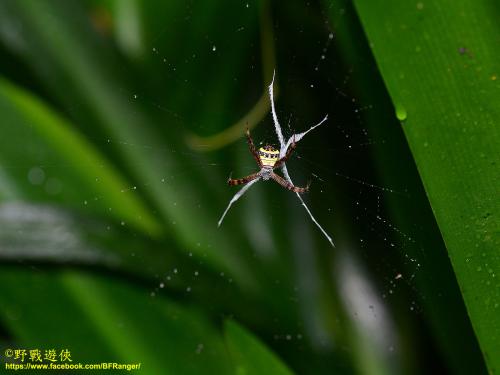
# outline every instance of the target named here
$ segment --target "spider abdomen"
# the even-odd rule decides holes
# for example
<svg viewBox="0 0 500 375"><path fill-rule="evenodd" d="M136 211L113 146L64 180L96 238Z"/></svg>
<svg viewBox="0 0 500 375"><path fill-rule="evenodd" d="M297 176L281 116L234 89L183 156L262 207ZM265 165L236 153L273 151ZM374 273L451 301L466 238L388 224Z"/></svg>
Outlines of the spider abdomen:
<svg viewBox="0 0 500 375"><path fill-rule="evenodd" d="M273 147L269 145L260 148L259 151L259 157L263 167L273 167L279 158L279 150L277 150Z"/></svg>

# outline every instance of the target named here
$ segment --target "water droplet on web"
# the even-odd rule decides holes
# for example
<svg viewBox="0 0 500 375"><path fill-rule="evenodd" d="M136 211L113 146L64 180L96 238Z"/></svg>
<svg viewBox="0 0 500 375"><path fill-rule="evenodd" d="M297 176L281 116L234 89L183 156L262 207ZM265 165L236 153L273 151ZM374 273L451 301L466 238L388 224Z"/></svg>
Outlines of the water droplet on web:
<svg viewBox="0 0 500 375"><path fill-rule="evenodd" d="M335 34L331 33L329 35L329 39L333 39L334 35Z"/></svg>
<svg viewBox="0 0 500 375"><path fill-rule="evenodd" d="M402 121L406 120L407 116L407 113L405 108L401 106L396 106L396 116L398 120Z"/></svg>
<svg viewBox="0 0 500 375"><path fill-rule="evenodd" d="M214 45L213 44L212 51L216 51L216 46Z"/></svg>
<svg viewBox="0 0 500 375"><path fill-rule="evenodd" d="M164 288L164 283L160 283L159 286L160 288Z"/></svg>
<svg viewBox="0 0 500 375"><path fill-rule="evenodd" d="M137 99L138 95L137 97L137 94L135 94L133 95L134 99Z"/></svg>

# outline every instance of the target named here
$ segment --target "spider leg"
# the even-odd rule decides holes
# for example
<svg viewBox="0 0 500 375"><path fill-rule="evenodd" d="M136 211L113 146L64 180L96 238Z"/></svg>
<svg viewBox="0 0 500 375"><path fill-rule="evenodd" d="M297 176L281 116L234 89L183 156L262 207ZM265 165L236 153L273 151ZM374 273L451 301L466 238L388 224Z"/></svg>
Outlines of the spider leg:
<svg viewBox="0 0 500 375"><path fill-rule="evenodd" d="M246 136L250 151L252 154L259 168L262 168L262 164L258 153L254 144L252 138L250 134L249 128L247 126L246 132Z"/></svg>
<svg viewBox="0 0 500 375"><path fill-rule="evenodd" d="M271 172L271 178L283 187L291 191L302 194L303 193L307 192L309 189L310 183L305 187L298 187L289 182L280 176L273 172Z"/></svg>
<svg viewBox="0 0 500 375"><path fill-rule="evenodd" d="M260 176L259 172L255 172L257 173L254 173L245 177L239 179L235 179L229 178L227 182L228 182L228 185L232 186L246 184L251 181L256 179L257 178L261 177Z"/></svg>
<svg viewBox="0 0 500 375"><path fill-rule="evenodd" d="M296 147L295 138L295 136L293 136L292 141L287 150L286 154L281 158L274 164L273 169L281 167L289 158L292 154Z"/></svg>

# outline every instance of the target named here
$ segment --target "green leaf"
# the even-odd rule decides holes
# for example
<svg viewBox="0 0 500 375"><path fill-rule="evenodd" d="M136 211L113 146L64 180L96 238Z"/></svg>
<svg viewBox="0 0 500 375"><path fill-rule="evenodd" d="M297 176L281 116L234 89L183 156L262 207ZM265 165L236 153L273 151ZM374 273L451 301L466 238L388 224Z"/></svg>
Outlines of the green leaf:
<svg viewBox="0 0 500 375"><path fill-rule="evenodd" d="M91 363L107 362L128 363L141 363L141 370L148 374L231 374L230 361L221 336L212 323L194 309L175 303L161 295L154 295L125 281L90 273L74 271L45 271L7 267L3 265L0 275L2 285L0 318L16 338L16 346L29 348L50 349L69 348L74 362Z"/></svg>
<svg viewBox="0 0 500 375"><path fill-rule="evenodd" d="M139 187L134 193L144 197L155 209L154 213L172 235L171 242L164 249L190 254L193 261L216 270L219 282L233 290L237 284L246 293L236 292L247 298L280 314L284 327L292 324L297 304L286 296L292 282L286 278L288 265L274 249L274 243L286 251L287 245L273 239L273 226L277 227L283 238L287 228L277 224L268 226L257 219L263 216L268 223L273 216L266 214L275 211L265 204L270 194L261 199L254 195L264 209L260 212L254 201L242 202L239 213L219 231L216 223L233 192L224 183L230 166L238 164L232 154L219 158L197 154L186 148L184 130L186 126L195 126L211 132L237 119L253 104L250 95L240 96L243 81L234 82L235 75L251 82L254 76L245 73L254 69L247 56L256 48L248 48L250 38L255 37L257 7L233 4L234 17L224 17L224 29L239 30L230 35L239 41L232 46L230 39L220 32L219 9L228 9L222 1L210 11L210 23L205 12L193 12L189 6L182 9L181 25L197 45L169 51L160 40L149 48L147 57L155 62L155 68L139 74L114 49L114 45L97 33L79 5L56 0L52 2L8 1L0 2L0 22L15 28L17 24L22 25L15 40L0 32L0 37L13 50L20 53L36 81L59 107L70 114L76 127L101 149L132 180L128 188ZM224 55L211 50L213 43L193 32L193 21L203 29L206 21L214 29L212 34L221 36L217 51L224 49ZM262 322L259 313L255 315L238 300L219 293L214 297L206 296L228 301L247 313L247 319ZM193 49L208 51L203 58L208 60L215 56L216 63L209 64L213 72L207 72L207 66L195 60L188 65L184 61L193 59ZM157 270L156 264L165 262L165 258L157 254L158 259L143 264L148 271ZM166 39L179 40L169 33L157 29L150 31ZM246 161L253 169L243 136L240 143ZM167 12L161 21L169 24L178 17ZM154 46L170 60L168 64L151 50ZM170 63L174 58L179 60L178 70L173 73ZM273 263L256 258L256 254L273 257ZM206 283L206 291L218 287L213 283ZM204 99L199 99L198 92L209 93ZM180 127L178 122L185 114L187 118ZM242 98L248 101L248 107L240 103ZM283 274L283 283L274 283ZM276 196L286 197L276 188ZM245 215L244 225L238 220ZM238 106L231 105L231 101L239 102ZM261 95L260 86L255 99ZM263 241L266 248L258 248ZM157 10L154 16L161 17ZM203 108L196 105L199 100ZM264 289L266 293L256 294Z"/></svg>
<svg viewBox="0 0 500 375"><path fill-rule="evenodd" d="M166 119L156 113L158 122L138 104L134 104L134 96L141 84L133 85L123 72L123 63L110 44L104 43L92 28L79 6L62 1L48 2L23 1L7 1L0 4L0 19L5 23L19 22L23 25L16 41L30 47L23 50L24 56L40 80L46 85L57 100L68 108L80 103L73 112L80 130L93 138L97 137L101 144L108 138L113 145L112 157L119 162L124 173L132 176L134 183L127 188L139 187L147 199L153 203L162 221L171 232L182 251L190 252L199 259L217 269L231 275L234 280L249 288L257 289L252 272L242 259L251 257L248 253L235 252L233 248L236 238L230 239L234 234L217 231L216 225L221 205L213 198L221 195L209 189L217 173L209 174L206 167L208 163L195 155L186 154L183 135L170 129L176 126L172 117ZM170 87L171 101L165 107L179 108L179 102L190 98L186 95L178 95L178 90ZM222 107L227 105L224 99L231 96L231 91L221 89L222 98L218 96L218 105ZM225 87L235 89L228 70L226 79L222 81ZM189 111L198 115L199 111L192 111L192 103L189 99ZM235 55L237 62L244 61L243 56ZM205 108L203 118L208 117L209 108ZM203 67L197 67L196 71L205 73ZM122 189L117 189L114 194L119 194Z"/></svg>
<svg viewBox="0 0 500 375"><path fill-rule="evenodd" d="M161 225L152 215L139 196L128 191L130 184L107 160L104 156L77 131L75 127L31 94L0 78L0 111L3 117L0 127L2 135L0 139L0 157L3 169L3 181L0 186L15 185L15 189L0 189L3 199L28 199L40 202L55 202L72 206L83 211L98 213L104 216L111 216L147 233L157 235L162 231Z"/></svg>
<svg viewBox="0 0 500 375"><path fill-rule="evenodd" d="M258 375L262 374L277 375L291 375L293 374L282 361L259 340L253 335L234 321L225 321L225 333L226 343L236 368L236 375Z"/></svg>
<svg viewBox="0 0 500 375"><path fill-rule="evenodd" d="M490 372L500 369L500 358L497 353L500 342L500 281L497 275L500 270L500 258L498 250L500 244L499 227L500 201L498 197L498 175L500 140L500 109L499 50L493 46L498 44L498 18L500 14L495 2L487 0L473 2L461 1L421 2L415 3L395 1L371 1L355 0L356 6L376 60L395 107L395 114L400 120L448 251L471 320Z"/></svg>
<svg viewBox="0 0 500 375"><path fill-rule="evenodd" d="M402 129L394 113L393 105L380 75L375 73L377 68L352 2L345 0L329 8L332 21L336 30L336 42L342 52L342 58L352 72L352 83L361 106L368 106L374 108L362 114L373 143L374 161L383 186L404 186L407 197L403 197L398 194L386 194L385 199L390 211L390 219L397 229L395 240L405 233L403 251L398 250L395 254L406 263L398 267L400 272L406 275L411 275L409 281L418 294L413 297L425 312L427 324L450 369L456 374L486 373L486 369L479 345L473 331L447 252ZM408 340L416 342L418 338L407 323L403 329ZM414 361L405 361L406 372L411 370L419 363L418 359ZM419 265L417 272L415 272L416 259ZM411 306L410 311L415 311L415 306Z"/></svg>

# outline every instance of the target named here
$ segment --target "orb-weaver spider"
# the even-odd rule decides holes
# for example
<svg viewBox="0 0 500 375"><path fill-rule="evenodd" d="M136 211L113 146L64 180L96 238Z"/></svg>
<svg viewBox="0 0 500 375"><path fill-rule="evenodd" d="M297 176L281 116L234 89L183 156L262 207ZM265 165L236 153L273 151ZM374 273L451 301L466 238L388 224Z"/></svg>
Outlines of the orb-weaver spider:
<svg viewBox="0 0 500 375"><path fill-rule="evenodd" d="M283 187L291 191L301 194L307 192L309 188L309 184L305 187L298 187L289 182L282 177L276 174L273 170L282 166L289 158L296 147L295 139L293 139L285 154L282 158L279 158L280 151L269 145L262 147L257 151L252 139L249 129L247 127L246 136L250 151L260 169L260 171L239 179L228 179L228 184L232 186L246 184L253 180L261 178L264 180L272 179Z"/></svg>
<svg viewBox="0 0 500 375"><path fill-rule="evenodd" d="M233 196L218 222L219 228L222 223L225 216L231 207L233 203L243 196L250 187L261 179L267 180L271 178L287 189L295 192L301 204L307 212L314 223L328 240L333 247L335 246L332 239L314 217L300 194L308 190L309 185L305 188L295 187L288 172L285 162L296 147L296 142L300 141L306 134L323 124L327 120L328 115L323 118L320 122L303 132L295 134L287 140L284 137L277 116L274 101L273 84L274 86L274 73L273 79L268 89L270 98L272 117L280 147L279 151L269 146L260 148L259 153L257 153L249 132L247 128L247 138L250 148L250 150L261 170L258 172L241 179L228 179L229 185L245 185ZM273 170L278 167L281 168L284 178L274 173Z"/></svg>

